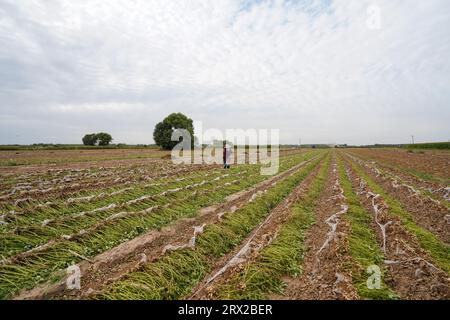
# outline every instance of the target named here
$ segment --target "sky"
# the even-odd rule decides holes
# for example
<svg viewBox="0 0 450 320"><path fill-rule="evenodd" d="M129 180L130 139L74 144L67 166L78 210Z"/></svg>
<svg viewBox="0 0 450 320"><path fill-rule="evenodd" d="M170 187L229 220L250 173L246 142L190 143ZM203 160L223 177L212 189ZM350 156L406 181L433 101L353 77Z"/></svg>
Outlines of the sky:
<svg viewBox="0 0 450 320"><path fill-rule="evenodd" d="M283 1L243 0L41 0L0 0L0 144L61 143L81 143L82 135L92 132L109 131L116 143L151 144L155 124L172 112L182 112L195 121L202 121L204 129L280 129L280 143L346 143L350 144L409 143L413 134L416 142L445 141L450 140L450 0L287 0Z"/></svg>

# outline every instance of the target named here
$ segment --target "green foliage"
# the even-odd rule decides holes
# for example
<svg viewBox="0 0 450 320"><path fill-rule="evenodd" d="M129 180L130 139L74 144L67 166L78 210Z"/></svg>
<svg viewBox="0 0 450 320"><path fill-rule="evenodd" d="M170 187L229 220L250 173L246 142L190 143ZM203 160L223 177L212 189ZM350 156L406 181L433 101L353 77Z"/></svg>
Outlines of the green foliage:
<svg viewBox="0 0 450 320"><path fill-rule="evenodd" d="M98 139L98 142L100 146L105 146L110 144L113 139L111 135L107 133L101 132L96 134L96 138Z"/></svg>
<svg viewBox="0 0 450 320"><path fill-rule="evenodd" d="M171 141L172 134L175 129L186 129L191 135L191 146L194 142L193 138L194 134L193 120L187 117L181 113L173 113L168 116L161 122L156 125L154 130L153 137L156 144L162 148L168 150L172 149L179 141Z"/></svg>
<svg viewBox="0 0 450 320"><path fill-rule="evenodd" d="M172 127L170 125L163 122L159 122L156 126L154 130L153 137L154 140L157 145L164 149L171 150L176 143L171 141L171 136L173 131Z"/></svg>
<svg viewBox="0 0 450 320"><path fill-rule="evenodd" d="M101 132L100 133L96 133L88 134L85 135L82 140L84 145L89 146L94 146L98 143L101 146L105 146L109 145L112 140L113 140L111 135L107 133Z"/></svg>
<svg viewBox="0 0 450 320"><path fill-rule="evenodd" d="M16 166L20 165L15 161L14 162L11 158L11 160L8 160L7 164L6 162L6 166Z"/></svg>
<svg viewBox="0 0 450 320"><path fill-rule="evenodd" d="M450 142L438 142L436 143L427 143L411 144L406 147L409 149L450 149Z"/></svg>
<svg viewBox="0 0 450 320"><path fill-rule="evenodd" d="M98 138L96 134L94 133L90 134L86 134L82 139L84 145L89 146L93 146L97 144L98 140Z"/></svg>

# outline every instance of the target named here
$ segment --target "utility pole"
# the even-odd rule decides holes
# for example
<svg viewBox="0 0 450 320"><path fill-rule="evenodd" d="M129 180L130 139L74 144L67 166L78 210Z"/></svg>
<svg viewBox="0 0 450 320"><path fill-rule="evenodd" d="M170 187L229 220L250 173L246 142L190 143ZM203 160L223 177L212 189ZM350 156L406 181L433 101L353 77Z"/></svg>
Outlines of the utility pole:
<svg viewBox="0 0 450 320"><path fill-rule="evenodd" d="M299 147L301 150L301 138L299 138Z"/></svg>
<svg viewBox="0 0 450 320"><path fill-rule="evenodd" d="M411 135L412 140L412 144L414 144L414 135Z"/></svg>

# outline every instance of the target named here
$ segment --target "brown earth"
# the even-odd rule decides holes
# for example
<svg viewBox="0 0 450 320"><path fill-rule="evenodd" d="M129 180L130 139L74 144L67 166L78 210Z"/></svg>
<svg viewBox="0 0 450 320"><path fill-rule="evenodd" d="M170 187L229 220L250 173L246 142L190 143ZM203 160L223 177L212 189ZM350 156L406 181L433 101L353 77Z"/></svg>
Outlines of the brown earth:
<svg viewBox="0 0 450 320"><path fill-rule="evenodd" d="M423 153L409 152L407 150L397 149L389 149L385 148L379 149L359 148L361 149L354 148L350 152L366 159L371 159L392 165L415 170L419 172L423 172L445 179L450 179L450 152L446 151L424 151Z"/></svg>
<svg viewBox="0 0 450 320"><path fill-rule="evenodd" d="M424 192L428 192L435 199L442 201L450 201L450 195L445 188L449 186L442 182L425 180L412 174L404 170L408 167L402 168L400 167L398 168L379 161L376 161L364 158L351 152L347 152L350 156L362 161L371 166L376 167L381 170L384 174L389 176L394 177L398 180L406 184L410 185L419 190Z"/></svg>

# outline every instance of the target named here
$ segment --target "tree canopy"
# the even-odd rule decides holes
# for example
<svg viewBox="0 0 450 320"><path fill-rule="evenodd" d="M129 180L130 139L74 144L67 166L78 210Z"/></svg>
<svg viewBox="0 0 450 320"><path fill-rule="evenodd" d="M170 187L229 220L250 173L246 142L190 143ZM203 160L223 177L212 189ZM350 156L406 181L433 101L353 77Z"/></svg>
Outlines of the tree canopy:
<svg viewBox="0 0 450 320"><path fill-rule="evenodd" d="M156 125L153 133L153 137L156 144L162 148L168 150L172 149L179 141L171 141L172 134L175 129L186 129L191 135L191 145L194 141L193 139L194 133L193 120L181 113L173 113L168 116L161 122Z"/></svg>
<svg viewBox="0 0 450 320"><path fill-rule="evenodd" d="M86 134L82 139L84 145L91 146L99 145L102 146L106 146L110 144L113 139L111 135L107 133L102 132L98 133Z"/></svg>
<svg viewBox="0 0 450 320"><path fill-rule="evenodd" d="M93 146L97 144L98 140L98 139L95 133L91 134L86 134L82 139L84 145L89 146Z"/></svg>
<svg viewBox="0 0 450 320"><path fill-rule="evenodd" d="M112 140L113 140L111 135L107 133L101 132L99 133L97 133L96 136L99 142L100 147L101 146L104 146L109 145Z"/></svg>

